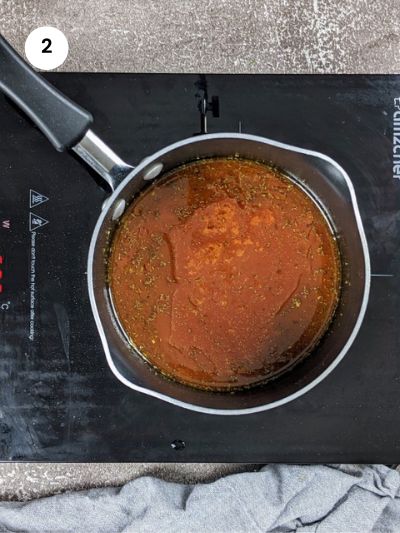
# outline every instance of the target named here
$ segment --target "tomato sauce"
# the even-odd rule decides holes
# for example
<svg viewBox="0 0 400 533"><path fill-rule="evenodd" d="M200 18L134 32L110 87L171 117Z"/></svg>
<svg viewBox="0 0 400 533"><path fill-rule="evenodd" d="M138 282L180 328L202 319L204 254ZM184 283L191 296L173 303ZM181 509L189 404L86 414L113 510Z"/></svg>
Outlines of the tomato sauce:
<svg viewBox="0 0 400 533"><path fill-rule="evenodd" d="M149 188L130 205L114 236L109 257L109 284L116 312L126 335L147 361L165 375L194 387L217 390L227 390L259 384L291 367L311 351L326 330L336 308L340 289L340 264L337 243L329 225L317 205L301 187L277 170L257 162L235 158L215 158L201 160L175 169Z"/></svg>

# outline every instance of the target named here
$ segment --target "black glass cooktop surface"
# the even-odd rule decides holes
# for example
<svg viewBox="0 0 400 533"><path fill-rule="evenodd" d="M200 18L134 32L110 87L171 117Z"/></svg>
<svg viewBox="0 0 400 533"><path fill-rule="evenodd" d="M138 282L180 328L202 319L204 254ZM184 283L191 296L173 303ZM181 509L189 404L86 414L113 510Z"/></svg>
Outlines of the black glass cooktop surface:
<svg viewBox="0 0 400 533"><path fill-rule="evenodd" d="M400 186L394 154L398 142L393 136L394 121L400 114L400 76L328 76L210 75L205 78L193 75L77 74L53 74L46 76L65 93L91 111L95 118L94 130L124 158L134 164L161 147L200 131L199 97L207 82L208 99L215 95L219 100L219 112L208 114L208 132L239 131L260 135L322 152L334 158L347 170L355 186L368 241L372 266L371 294L365 319L356 341L342 362L322 383L300 398L280 408L245 416L215 416L188 411L130 390L116 379L107 365L92 316L86 285L86 260L91 234L106 194L89 170L71 155L56 153L43 137L5 98L0 97L0 270L0 460L76 461L327 462L400 462Z"/></svg>

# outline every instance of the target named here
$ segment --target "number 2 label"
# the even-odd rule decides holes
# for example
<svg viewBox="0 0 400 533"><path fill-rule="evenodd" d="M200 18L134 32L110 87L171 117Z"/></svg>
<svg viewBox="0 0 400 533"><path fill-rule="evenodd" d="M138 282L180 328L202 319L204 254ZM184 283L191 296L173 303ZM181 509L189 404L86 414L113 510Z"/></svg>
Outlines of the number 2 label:
<svg viewBox="0 0 400 533"><path fill-rule="evenodd" d="M45 38L42 40L42 44L45 44L44 48L42 49L42 53L52 53L52 51L50 48L50 47L52 43L51 39L47 38Z"/></svg>
<svg viewBox="0 0 400 533"><path fill-rule="evenodd" d="M62 65L68 55L69 48L67 39L63 32L56 28L49 26L44 26L34 29L29 35L25 43L25 54L30 63L35 67L42 70L52 70Z"/></svg>

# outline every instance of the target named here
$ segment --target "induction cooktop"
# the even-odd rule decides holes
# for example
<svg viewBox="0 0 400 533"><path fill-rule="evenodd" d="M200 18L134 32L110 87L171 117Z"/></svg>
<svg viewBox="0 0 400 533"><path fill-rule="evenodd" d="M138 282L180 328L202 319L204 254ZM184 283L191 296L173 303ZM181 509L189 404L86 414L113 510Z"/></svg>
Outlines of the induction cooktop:
<svg viewBox="0 0 400 533"><path fill-rule="evenodd" d="M339 162L350 175L356 190L371 257L372 268L371 291L366 316L353 346L338 367L320 384L305 395L281 407L248 416L218 416L192 412L130 390L114 377L105 359L89 303L86 281L86 262L90 237L107 193L92 172L70 154L56 153L43 137L3 96L0 101L0 460L49 461L298 462L365 462L400 463L400 167L397 152L400 141L400 76L229 75L105 74L58 73L45 75L56 86L95 115L95 131L124 159L134 164L169 143L202 132L238 131L254 134L325 153Z"/></svg>

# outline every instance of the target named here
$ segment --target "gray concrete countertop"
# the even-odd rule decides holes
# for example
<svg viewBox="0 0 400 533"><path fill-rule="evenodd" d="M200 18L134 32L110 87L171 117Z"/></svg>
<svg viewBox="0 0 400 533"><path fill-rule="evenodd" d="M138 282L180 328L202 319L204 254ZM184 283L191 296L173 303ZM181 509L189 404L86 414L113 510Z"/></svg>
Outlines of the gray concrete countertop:
<svg viewBox="0 0 400 533"><path fill-rule="evenodd" d="M23 55L26 36L36 27L48 25L61 29L67 36L70 47L69 56L60 70L68 71L161 72L302 73L396 73L400 71L400 0L186 0L0 0L0 29L5 36ZM254 465L200 464L31 464L0 464L0 499L28 499L69 489L121 484L139 475L152 474L173 481L188 482L209 481L227 473L254 469Z"/></svg>
<svg viewBox="0 0 400 533"><path fill-rule="evenodd" d="M225 475L241 472L258 470L258 465L217 463L216 464L198 463L179 464L175 463L94 463L90 464L64 463L53 464L49 463L10 463L0 465L0 501L11 500L27 500L50 495L70 490L77 490L107 486L119 486L139 476L150 475L171 482L185 483L210 482Z"/></svg>
<svg viewBox="0 0 400 533"><path fill-rule="evenodd" d="M394 0L146 0L0 0L0 26L2 32L21 53L27 36L36 26L51 25L61 29L67 36L70 46L70 55L60 70L77 71L199 72L342 73L395 73L400 71L400 1Z"/></svg>

